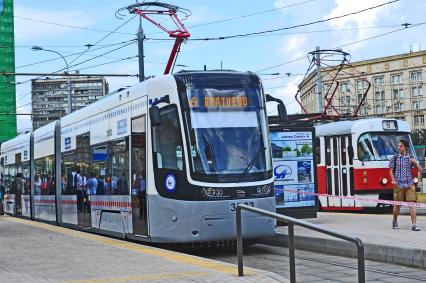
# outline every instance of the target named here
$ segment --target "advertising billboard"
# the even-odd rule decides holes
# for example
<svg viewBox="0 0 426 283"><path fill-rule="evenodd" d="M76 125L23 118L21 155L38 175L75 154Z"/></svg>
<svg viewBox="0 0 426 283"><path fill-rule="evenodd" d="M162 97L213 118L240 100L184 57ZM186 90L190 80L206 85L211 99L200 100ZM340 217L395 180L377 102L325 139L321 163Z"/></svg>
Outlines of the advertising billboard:
<svg viewBox="0 0 426 283"><path fill-rule="evenodd" d="M315 162L314 157L314 133L313 128L302 128L298 128L282 129L272 128L270 135L272 149L273 165L273 172L275 179L274 184L276 200L276 207L278 212L288 209L295 209L316 208L316 198L314 194L316 191Z"/></svg>

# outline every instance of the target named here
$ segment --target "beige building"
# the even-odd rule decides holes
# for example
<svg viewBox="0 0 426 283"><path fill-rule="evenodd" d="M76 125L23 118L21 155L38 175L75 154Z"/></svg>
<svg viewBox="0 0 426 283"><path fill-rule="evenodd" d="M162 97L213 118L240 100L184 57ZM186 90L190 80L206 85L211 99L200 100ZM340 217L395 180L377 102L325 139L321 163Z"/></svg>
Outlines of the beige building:
<svg viewBox="0 0 426 283"><path fill-rule="evenodd" d="M423 89L423 82L426 78L423 74L426 70L426 51L421 51L356 62L344 67L338 74L336 80L340 83L331 104L333 107L329 108L327 114L332 115L348 113L354 113L368 87L368 82L372 83L366 97L359 111L359 116L382 117L394 117L405 120L411 124L413 130L425 128L425 115L426 110L425 95ZM316 73L314 70L301 84L301 103L309 113L317 113L317 102ZM337 74L333 67L321 68L323 98L328 91L328 97L330 97L337 85L332 78ZM326 106L327 101L323 100Z"/></svg>
<svg viewBox="0 0 426 283"><path fill-rule="evenodd" d="M65 115L68 103L67 96L67 77L61 78L32 79L32 111L33 115L32 119L33 125L33 129L36 129L51 122L59 119ZM108 84L104 77L90 77L79 76L75 77L71 77L71 82L72 110L75 111L84 107L85 106L98 100L108 93Z"/></svg>

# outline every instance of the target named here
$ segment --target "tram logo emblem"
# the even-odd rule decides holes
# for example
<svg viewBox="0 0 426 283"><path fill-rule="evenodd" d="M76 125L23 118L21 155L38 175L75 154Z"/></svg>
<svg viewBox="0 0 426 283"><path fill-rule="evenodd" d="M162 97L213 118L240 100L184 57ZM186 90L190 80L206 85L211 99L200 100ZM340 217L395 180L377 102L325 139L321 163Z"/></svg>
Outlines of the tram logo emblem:
<svg viewBox="0 0 426 283"><path fill-rule="evenodd" d="M176 179L174 175L172 174L168 174L165 180L165 185L166 189L168 192L172 192L175 191L176 187Z"/></svg>
<svg viewBox="0 0 426 283"><path fill-rule="evenodd" d="M289 166L285 165L278 165L274 170L274 175L276 179L285 180L283 179L289 178L292 174L293 173L291 168Z"/></svg>
<svg viewBox="0 0 426 283"><path fill-rule="evenodd" d="M67 149L71 149L71 137L67 137L66 139L65 137L64 143L66 151Z"/></svg>

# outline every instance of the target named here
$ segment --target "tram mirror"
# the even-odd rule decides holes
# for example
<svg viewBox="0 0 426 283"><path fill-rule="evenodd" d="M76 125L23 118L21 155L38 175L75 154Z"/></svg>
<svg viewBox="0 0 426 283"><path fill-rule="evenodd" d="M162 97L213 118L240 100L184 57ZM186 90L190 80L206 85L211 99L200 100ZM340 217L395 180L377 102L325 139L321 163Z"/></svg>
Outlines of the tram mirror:
<svg viewBox="0 0 426 283"><path fill-rule="evenodd" d="M353 159L354 157L354 153L353 148L352 146L348 146L347 149L348 154L349 158L349 159Z"/></svg>
<svg viewBox="0 0 426 283"><path fill-rule="evenodd" d="M285 105L283 103L279 103L277 106L278 114L280 118L281 121L286 121L287 119L287 113Z"/></svg>
<svg viewBox="0 0 426 283"><path fill-rule="evenodd" d="M281 121L287 121L287 113L286 108L282 100L275 98L269 94L266 94L266 101L268 102L273 101L278 103L277 107L278 113L278 115Z"/></svg>
<svg viewBox="0 0 426 283"><path fill-rule="evenodd" d="M160 111L158 107L156 106L152 106L149 110L150 119L151 121L151 125L154 127L159 126L161 124L160 115Z"/></svg>

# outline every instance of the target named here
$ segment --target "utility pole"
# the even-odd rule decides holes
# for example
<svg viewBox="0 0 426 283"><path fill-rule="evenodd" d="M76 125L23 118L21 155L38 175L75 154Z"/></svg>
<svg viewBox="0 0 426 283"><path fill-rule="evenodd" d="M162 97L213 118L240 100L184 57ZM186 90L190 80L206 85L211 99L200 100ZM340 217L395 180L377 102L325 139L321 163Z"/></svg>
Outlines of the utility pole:
<svg viewBox="0 0 426 283"><path fill-rule="evenodd" d="M317 84L316 82L317 88L317 111L318 113L322 113L324 108L323 103L322 87L321 74L321 70L320 53L319 49L320 50L319 46L316 47L315 57L315 61L317 68L316 67L317 80Z"/></svg>
<svg viewBox="0 0 426 283"><path fill-rule="evenodd" d="M139 81L141 82L145 80L144 69L144 53L143 42L145 37L142 26L142 20L140 17L140 21L139 26L137 33L138 45L139 67Z"/></svg>

